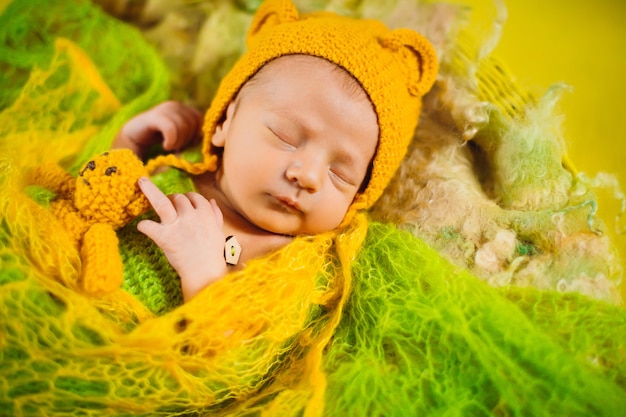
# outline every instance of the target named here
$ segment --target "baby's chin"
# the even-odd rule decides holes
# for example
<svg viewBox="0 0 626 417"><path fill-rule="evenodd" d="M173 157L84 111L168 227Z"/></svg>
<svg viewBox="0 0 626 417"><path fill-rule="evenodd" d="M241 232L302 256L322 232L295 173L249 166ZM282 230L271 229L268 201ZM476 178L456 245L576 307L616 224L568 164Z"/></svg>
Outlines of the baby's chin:
<svg viewBox="0 0 626 417"><path fill-rule="evenodd" d="M287 222L267 222L259 221L255 223L258 228L268 233L276 235L280 235L288 237L305 236L317 235L323 233L333 230L333 228L330 229L318 227L289 226Z"/></svg>
<svg viewBox="0 0 626 417"><path fill-rule="evenodd" d="M260 230L270 234L287 236L291 237L322 234L337 229L343 219L321 222L306 221L305 215L301 213L273 210L260 210L256 211L240 213L248 222Z"/></svg>
<svg viewBox="0 0 626 417"><path fill-rule="evenodd" d="M278 226L274 224L257 223L256 226L260 229L267 233L275 235L279 235L289 237L294 237L302 235L308 235L313 233L308 233L303 230L295 228L289 228L282 226Z"/></svg>

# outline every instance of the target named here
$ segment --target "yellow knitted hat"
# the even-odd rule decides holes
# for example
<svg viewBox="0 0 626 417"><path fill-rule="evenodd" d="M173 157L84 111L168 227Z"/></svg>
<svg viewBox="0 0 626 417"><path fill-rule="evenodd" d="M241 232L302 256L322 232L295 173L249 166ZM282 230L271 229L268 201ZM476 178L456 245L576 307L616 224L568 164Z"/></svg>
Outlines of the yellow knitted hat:
<svg viewBox="0 0 626 417"><path fill-rule="evenodd" d="M214 99L205 116L203 149L203 163L187 170L194 173L217 169L217 156L212 153L211 139L229 104L236 96L241 87L264 65L274 59L285 55L300 54L321 57L343 68L356 79L367 93L377 115L380 135L370 180L364 192L358 195L349 211L371 207L381 194L394 174L406 152L415 130L421 107L421 98L431 87L435 80L438 66L435 50L427 39L412 30L406 29L389 30L381 21L365 19L354 19L327 12L322 12L300 15L295 6L288 0L266 0L259 8L254 17L247 38L247 50L222 81Z"/></svg>

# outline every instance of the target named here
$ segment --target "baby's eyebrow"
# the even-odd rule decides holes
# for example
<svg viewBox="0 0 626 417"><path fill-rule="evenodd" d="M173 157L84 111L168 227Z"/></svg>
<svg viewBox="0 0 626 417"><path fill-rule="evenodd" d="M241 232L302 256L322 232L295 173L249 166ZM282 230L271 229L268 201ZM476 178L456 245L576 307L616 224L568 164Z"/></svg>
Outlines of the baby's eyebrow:
<svg viewBox="0 0 626 417"><path fill-rule="evenodd" d="M335 160L342 165L348 168L355 168L355 159L352 153L347 149L340 149L337 153Z"/></svg>
<svg viewBox="0 0 626 417"><path fill-rule="evenodd" d="M273 113L279 116L283 119L285 119L294 124L296 128L305 133L306 137L312 135L316 130L308 124L297 114L289 108L285 107L273 107L269 109Z"/></svg>

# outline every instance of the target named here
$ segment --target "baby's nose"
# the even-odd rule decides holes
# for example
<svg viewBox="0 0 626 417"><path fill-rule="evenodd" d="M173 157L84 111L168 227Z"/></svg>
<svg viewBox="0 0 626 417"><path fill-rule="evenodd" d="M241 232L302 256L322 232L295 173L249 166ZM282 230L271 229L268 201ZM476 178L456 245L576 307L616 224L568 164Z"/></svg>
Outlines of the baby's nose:
<svg viewBox="0 0 626 417"><path fill-rule="evenodd" d="M324 173L326 169L320 157L309 157L307 158L301 158L291 164L288 168L286 174L287 178L292 182L295 182L300 187L312 193L319 191Z"/></svg>

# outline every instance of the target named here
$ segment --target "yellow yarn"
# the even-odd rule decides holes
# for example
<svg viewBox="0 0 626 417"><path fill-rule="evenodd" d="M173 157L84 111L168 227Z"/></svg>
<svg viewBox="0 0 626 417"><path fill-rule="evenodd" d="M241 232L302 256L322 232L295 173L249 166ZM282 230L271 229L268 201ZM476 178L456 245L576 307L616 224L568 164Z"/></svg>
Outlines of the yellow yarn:
<svg viewBox="0 0 626 417"><path fill-rule="evenodd" d="M60 283L79 283L80 259L64 229L48 210L27 199L21 187L24 169L45 160L80 164L96 145L105 149L118 121L162 100L163 96L143 93L147 83L151 92L168 90L159 74L159 60L140 59L147 49L138 35L121 25L93 29L90 25L107 22L90 2L26 0L10 4L24 12L11 14L0 26L17 35L36 32L37 36L16 39L8 43L30 53L29 39L50 40L49 31L86 26L93 40L80 45L94 57L102 57L103 80L121 81L112 90L117 94L131 90L120 112L103 125L91 118L90 100L71 100L71 111L98 133L76 160L55 157L76 138L73 124L55 123L66 103L59 101L59 83L72 85L81 79L57 77L39 85L37 100L28 100L46 111L32 115L33 107L17 108L8 117L32 133L31 147L39 152L23 152L22 129L13 129L0 140L0 318L0 408L7 415L135 415L289 416L412 415L462 414L615 416L625 409L624 376L625 317L622 310L573 295L517 289L510 291L494 290L444 261L434 250L391 225L371 224L359 212L345 229L295 238L292 243L203 290L188 303L154 313L157 296L147 285L137 293L141 301L120 288L95 298ZM152 243L131 224L119 231L126 282L151 283L164 279L159 263L168 264ZM162 181L164 191L186 192L192 185L187 178L177 184ZM62 192L68 176L47 176ZM110 63L132 63L129 68L140 70L136 77ZM49 193L42 193L34 201L44 203ZM163 176L181 174L169 169Z"/></svg>
<svg viewBox="0 0 626 417"><path fill-rule="evenodd" d="M135 395L147 407L134 410L139 414L150 412L152 403L161 404L167 397L183 404L214 404L215 415L292 415L294 411L304 409L304 416L323 416L326 387L326 378L322 363L323 356L341 319L352 288L352 266L368 232L368 222L365 214L357 214L348 228L342 232L333 231L314 236L300 237L281 250L261 259L252 260L243 271L235 272L206 288L190 301L159 318L141 317L139 326L128 334L106 334L119 344L108 354L148 364L148 374L159 380L171 374L176 375L176 385L159 384L145 387L145 391L134 387ZM125 313L143 315L145 311L124 291L119 289L102 297L91 299L92 307L109 312L122 321ZM79 363L69 363L64 371L69 375L84 372ZM109 401L112 408L125 406L124 399L113 396ZM230 398L238 400L235 408L221 410L220 406ZM93 371L108 376L116 371L104 365ZM97 323L109 332L112 324L102 321ZM134 366L123 370L133 377ZM289 367L287 372L273 372L281 367ZM136 358L137 352L146 357L141 359Z"/></svg>
<svg viewBox="0 0 626 417"><path fill-rule="evenodd" d="M403 159L416 127L421 107L421 98L430 89L436 78L438 63L434 49L424 37L408 29L390 30L379 21L353 19L325 12L300 16L292 2L284 0L268 0L260 7L254 17L248 33L247 50L223 80L205 117L202 162L194 164L171 155L157 157L146 164L150 173L159 165L174 166L193 174L217 170L218 158L212 150L211 138L227 107L244 84L265 64L281 56L299 54L321 57L345 69L359 82L369 97L377 114L380 136L368 188L355 199L344 220L342 232L332 231L317 236L301 237L280 251L250 262L244 271L231 274L201 292L189 302L158 321L148 321L135 331L134 337L151 347L168 352L180 352L182 346L186 358L204 359L202 366L217 373L234 398L245 398L247 389L256 381L243 379L237 373L242 366L261 368L277 366L276 352L284 351L286 339L291 339L290 346L299 346L306 350L300 360L289 364L290 371L272 382L264 395L278 394L271 403L260 405L261 402L245 404L242 409L251 414L261 409L268 415L289 413L304 407L306 416L322 415L327 380L321 365L323 355L340 320L351 289L353 264L367 234L368 224L366 216L356 212L371 206L381 194ZM312 319L310 307L316 305L322 306L329 312L318 319ZM257 359L249 365L241 362L242 346L251 353L245 355Z"/></svg>
<svg viewBox="0 0 626 417"><path fill-rule="evenodd" d="M300 17L293 5L286 1L269 1L258 11L249 34L249 50L225 79L206 117L202 161L196 164L170 155L157 158L119 178L120 182L108 181L105 168L111 165L96 158L93 171L87 162L77 180L58 167L41 167L33 181L58 192L52 208L81 253L80 277L72 270L57 277L63 286L48 279L56 274L43 275L40 280L64 306L65 327L75 329L74 323L86 318L88 330L96 329L110 345L98 352L99 366L84 365L79 359L66 362L60 384L87 375L93 380L122 381L106 400L108 408L150 414L167 402L190 411L211 409L227 415L288 414L303 410L307 416L323 415L327 379L321 361L343 314L352 286L352 266L368 231L367 217L355 211L373 204L398 166L414 133L421 105L421 97L433 84L438 64L433 49L421 35L405 30L390 31L379 22L354 20L326 13ZM139 214L148 204L132 204L137 176L150 174L160 163L177 167L194 174L217 169L218 161L210 147L210 138L222 114L241 86L266 63L288 53L320 56L343 67L359 81L371 99L378 117L380 137L369 188L356 200L342 230L298 238L279 251L249 262L245 270L233 273L205 289L187 303L160 317L155 317L136 299L118 287L121 274L115 229ZM77 341L71 357L84 358L93 356L93 348L81 351ZM123 382L139 378L161 381L153 386L138 383L129 388ZM83 179L102 192L91 194ZM119 151L112 151L101 159L112 158ZM64 344L78 336L64 335ZM84 297L84 293L100 295L96 297ZM137 375L146 366L147 374ZM274 371L284 367L288 372Z"/></svg>
<svg viewBox="0 0 626 417"><path fill-rule="evenodd" d="M139 177L147 175L147 171L140 160L130 150L120 149L104 153L95 157L85 164L76 179L56 164L41 165L34 170L30 180L32 184L42 186L56 193L56 198L51 205L52 212L62 222L65 229L80 250L82 263L82 288L89 293L99 294L115 289L122 284L122 262L119 254L117 237L115 231L149 208L149 202L137 187Z"/></svg>
<svg viewBox="0 0 626 417"><path fill-rule="evenodd" d="M399 165L413 136L421 108L421 97L430 89L436 78L438 63L435 51L427 39L410 29L389 30L381 21L347 18L327 11L301 15L289 0L268 0L259 8L252 21L247 38L247 50L223 80L210 107L205 115L203 151L204 162L193 172L217 169L217 161L212 149L211 138L229 103L233 100L240 89L262 66L274 59L285 55L300 54L321 57L343 68L358 80L370 98L378 118L380 132L378 149L373 162L373 171L367 189L357 197L344 221L344 226L351 219L355 210L368 208L378 199ZM173 165L191 172L189 168L178 162L161 157L149 163L151 167L155 164Z"/></svg>

